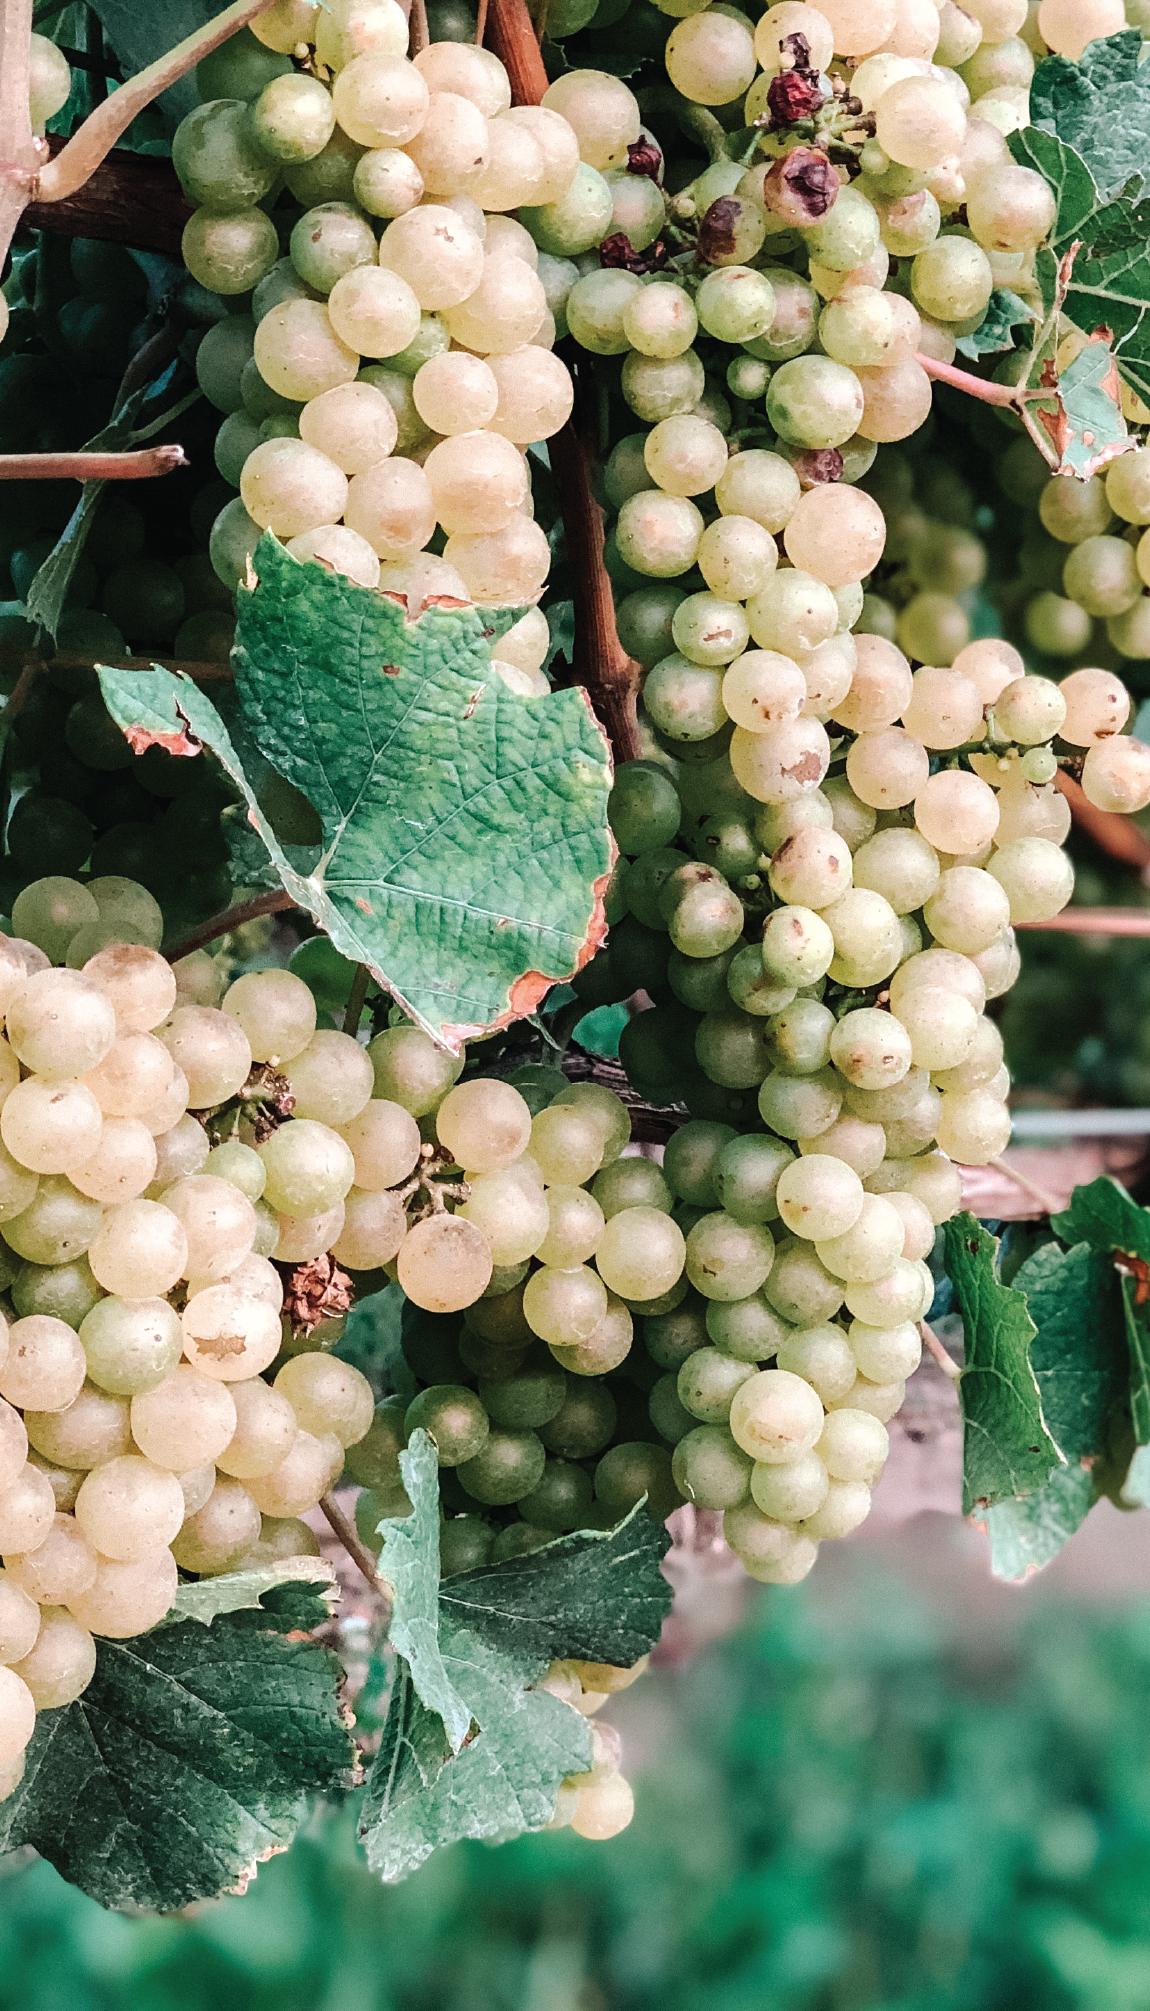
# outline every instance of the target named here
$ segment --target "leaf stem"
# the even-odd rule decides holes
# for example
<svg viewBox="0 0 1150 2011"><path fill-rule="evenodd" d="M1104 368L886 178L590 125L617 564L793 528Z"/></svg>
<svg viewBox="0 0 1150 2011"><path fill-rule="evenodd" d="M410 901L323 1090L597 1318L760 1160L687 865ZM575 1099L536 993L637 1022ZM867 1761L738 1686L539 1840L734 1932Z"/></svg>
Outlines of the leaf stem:
<svg viewBox="0 0 1150 2011"><path fill-rule="evenodd" d="M234 0L234 4L127 82L93 110L59 154L43 169L36 194L39 201L54 202L72 195L89 177L139 113L234 33L266 9L272 0ZM29 0L6 0L27 10Z"/></svg>
<svg viewBox="0 0 1150 2011"><path fill-rule="evenodd" d="M1143 873L1150 867L1150 843L1137 824L1128 816L1102 810L1090 802L1078 781L1060 767L1054 778L1056 788L1067 798L1075 823L1109 856Z"/></svg>
<svg viewBox="0 0 1150 2011"><path fill-rule="evenodd" d="M46 146L33 135L29 108L30 48L33 14L32 0L0 0L0 133L4 159L0 160L0 269L4 265L13 236L23 212L32 195Z"/></svg>
<svg viewBox="0 0 1150 2011"><path fill-rule="evenodd" d="M181 445L171 444L119 453L60 452L37 454L0 454L0 481L70 479L82 482L93 480L137 480L158 477L190 464Z"/></svg>
<svg viewBox="0 0 1150 2011"><path fill-rule="evenodd" d="M358 1031L364 1006L370 975L367 965L361 962L357 967L349 997L344 1019L343 1033L354 1038Z"/></svg>
<svg viewBox="0 0 1150 2011"><path fill-rule="evenodd" d="M371 1553L361 1541L356 1530L338 1505L332 1493L328 1491L318 1504L329 1525L371 1589L390 1607L392 1597L391 1588L378 1575Z"/></svg>
<svg viewBox="0 0 1150 2011"><path fill-rule="evenodd" d="M1044 1212L1049 1215L1057 1213L1064 1204L1052 1197L1025 1174L1010 1164L1001 1156L986 1162L997 1171L1003 1174L1024 1192L1039 1202Z"/></svg>
<svg viewBox="0 0 1150 2011"><path fill-rule="evenodd" d="M956 1383L961 1379L962 1368L953 1358L941 1340L924 1319L918 1323L918 1329L925 1347L946 1376Z"/></svg>
<svg viewBox="0 0 1150 2011"><path fill-rule="evenodd" d="M1018 411L1025 398L1049 394L1038 394L985 379L922 353L916 353L915 359L927 375L983 402Z"/></svg>
<svg viewBox="0 0 1150 2011"><path fill-rule="evenodd" d="M1131 908L1102 907L1098 908L1070 908L1044 922L1019 922L1012 925L1017 929L1032 931L1048 931L1084 935L1108 935L1138 937L1150 936L1150 911Z"/></svg>
<svg viewBox="0 0 1150 2011"><path fill-rule="evenodd" d="M202 947L248 922L261 916L291 908L296 905L293 897L281 889L257 897L221 912L206 921L182 941L164 953L169 963L175 963Z"/></svg>

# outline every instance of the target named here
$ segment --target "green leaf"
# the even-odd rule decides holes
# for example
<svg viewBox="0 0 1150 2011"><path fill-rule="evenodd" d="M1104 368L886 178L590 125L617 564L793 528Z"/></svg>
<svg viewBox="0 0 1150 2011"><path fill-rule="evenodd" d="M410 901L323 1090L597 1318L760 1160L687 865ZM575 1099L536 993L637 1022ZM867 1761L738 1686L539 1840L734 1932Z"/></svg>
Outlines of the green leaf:
<svg viewBox="0 0 1150 2011"><path fill-rule="evenodd" d="M1105 332L1098 330L1057 379L1057 414L1040 413L1041 419L1059 454L1058 472L1086 480L1136 443L1127 430L1121 407L1121 381Z"/></svg>
<svg viewBox="0 0 1150 2011"><path fill-rule="evenodd" d="M1146 321L1150 295L1150 245L1146 226L1150 207L1123 197L1105 203L1084 160L1060 139L1033 126L1009 135L1009 143L1015 160L1042 173L1054 191L1059 207L1049 246L1038 252L1036 272L1048 314L1065 286L1062 312L1088 335L1104 329L1112 340L1113 353L1122 373L1141 395L1150 397L1150 324ZM1069 267L1064 263L1075 252Z"/></svg>
<svg viewBox="0 0 1150 2011"><path fill-rule="evenodd" d="M562 1701L533 1688L553 1660L571 1658L631 1666L657 1639L673 1597L659 1567L669 1541L665 1530L637 1508L616 1530L564 1536L525 1557L450 1578L439 1587L436 1667L421 1639L417 1665L401 1657L381 1747L370 1777L361 1824L369 1861L389 1882L404 1877L439 1846L463 1837L503 1837L541 1826L552 1816L561 1779L591 1764L588 1722ZM440 1711L423 1692L439 1679L439 1669L468 1712L471 1736L455 1754ZM395 1603L402 1627L412 1586L420 1619L426 1624L427 1536L421 1560L405 1561ZM427 1489L430 1471L419 1451L403 1475L409 1492ZM392 1578L394 1532L408 1529L408 1521L387 1523L382 1568Z"/></svg>
<svg viewBox="0 0 1150 2011"><path fill-rule="evenodd" d="M1126 1501L1150 1508L1150 1444L1144 1443L1137 1446L1131 1459L1121 1492Z"/></svg>
<svg viewBox="0 0 1150 2011"><path fill-rule="evenodd" d="M1056 136L1084 160L1104 200L1110 200L1133 180L1139 188L1146 178L1150 135L1150 75L1141 63L1142 37L1135 28L1090 43L1077 63L1053 54L1037 66L1030 91L1030 124Z"/></svg>
<svg viewBox="0 0 1150 2011"><path fill-rule="evenodd" d="M1027 1309L1037 1331L1029 1350L1046 1426L1068 1460L1094 1459L1105 1451L1110 1419L1126 1398L1128 1371L1124 1324L1114 1268L1110 1255L1083 1242L1066 1252L1053 1243L1045 1244L1021 1266L1014 1280L1015 1289L1025 1294Z"/></svg>
<svg viewBox="0 0 1150 2011"><path fill-rule="evenodd" d="M438 1461L435 1446L426 1430L415 1430L407 1449L400 1454L400 1468L412 1508L407 1517L381 1520L376 1529L385 1538L378 1567L394 1592L390 1638L395 1651L407 1664L415 1690L425 1710L439 1714L452 1752L458 1752L471 1727L472 1711L452 1685L439 1646L440 1609L439 1508Z"/></svg>
<svg viewBox="0 0 1150 2011"><path fill-rule="evenodd" d="M514 621L516 612L431 605L413 619L396 600L294 559L266 534L255 553L256 586L240 593L234 671L244 726L266 760L308 799L322 820L323 853L314 871L299 873L260 809L238 745L211 703L187 681L164 671L100 671L105 701L135 747L212 748L238 785L283 885L350 959L362 961L426 1030L450 1048L532 1010L552 982L569 977L603 935L602 899L612 860L605 804L612 774L607 743L580 689L524 700L490 673L490 638Z"/></svg>
<svg viewBox="0 0 1150 2011"><path fill-rule="evenodd" d="M96 1674L81 1699L39 1715L19 1789L0 1805L0 1852L31 1844L70 1881L108 1908L171 1911L243 1883L263 1857L287 1847L306 1812L308 1792L349 1785L353 1749L337 1704L338 1664L328 1650L289 1635L327 1615L314 1594L295 1586L270 1595L278 1609L231 1613L204 1626L192 1620L133 1639L98 1641Z"/></svg>
<svg viewBox="0 0 1150 2011"><path fill-rule="evenodd" d="M1045 1426L1029 1348L1036 1331L1022 1291L1000 1284L993 1265L998 1242L967 1212L948 1221L945 1230L946 1266L965 1325L966 1363L958 1388L964 1417L964 1514L1011 1497L1036 1493L1062 1460Z"/></svg>
<svg viewBox="0 0 1150 2011"><path fill-rule="evenodd" d="M1014 348L1013 328L1018 324L1035 322L1035 311L1007 288L997 288L992 292L987 314L978 329L958 340L956 348L969 359Z"/></svg>
<svg viewBox="0 0 1150 2011"><path fill-rule="evenodd" d="M590 1724L574 1708L548 1693L524 1688L529 1669L526 1660L477 1648L465 1635L457 1656L449 1652L449 1666L456 1670L481 1730L459 1755L450 1758L441 1718L421 1705L405 1663L400 1664L379 1751L367 1788L359 1827L369 1864L389 1884L406 1877L437 1848L465 1837L501 1839L543 1826L553 1815L559 1786L568 1775L587 1771L591 1763Z"/></svg>
<svg viewBox="0 0 1150 2011"><path fill-rule="evenodd" d="M1138 1205L1117 1181L1108 1176L1101 1176L1089 1184L1075 1189L1068 1209L1051 1218L1052 1227L1061 1240L1069 1245L1087 1241L1094 1249L1104 1252L1120 1252L1150 1262L1150 1212Z"/></svg>
<svg viewBox="0 0 1150 2011"><path fill-rule="evenodd" d="M1074 1460L1056 1471L1042 1488L1025 1498L1004 1500L986 1511L985 1522L990 1541L992 1573L998 1578L1014 1581L1026 1579L1051 1562L1084 1520L1095 1498L1091 1470Z"/></svg>
<svg viewBox="0 0 1150 2011"><path fill-rule="evenodd" d="M259 1609L264 1595L283 1586L305 1582L324 1589L320 1597L334 1596L336 1588L334 1567L323 1558L301 1555L255 1571L235 1572L181 1584L172 1607L161 1626L167 1626L194 1619L207 1627L219 1615L246 1609Z"/></svg>
<svg viewBox="0 0 1150 2011"><path fill-rule="evenodd" d="M1120 1278L1129 1359L1131 1413L1135 1439L1138 1445L1150 1444L1150 1333L1145 1316L1137 1302L1135 1280L1126 1274Z"/></svg>

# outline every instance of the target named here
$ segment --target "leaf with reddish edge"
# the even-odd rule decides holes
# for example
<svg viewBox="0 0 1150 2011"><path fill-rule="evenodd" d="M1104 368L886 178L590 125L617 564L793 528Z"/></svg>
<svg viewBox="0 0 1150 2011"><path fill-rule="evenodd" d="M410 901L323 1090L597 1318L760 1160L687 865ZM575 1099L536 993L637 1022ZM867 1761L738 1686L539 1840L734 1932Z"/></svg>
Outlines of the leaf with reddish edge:
<svg viewBox="0 0 1150 2011"><path fill-rule="evenodd" d="M348 957L362 963L432 1037L452 1050L535 1009L550 985L580 970L605 939L604 896L616 854L606 818L612 766L608 743L581 688L523 699L491 672L492 643L523 611L427 604L413 616L400 596L373 592L292 556L265 534L237 608L234 735L209 699L188 679L160 669L99 669L105 703L134 745L206 746L237 783L283 887ZM248 742L313 804L323 830L319 859L307 870L281 844L259 803L243 749Z"/></svg>
<svg viewBox="0 0 1150 2011"><path fill-rule="evenodd" d="M1087 479L1138 443L1128 434L1121 408L1121 381L1111 349L1112 332L1103 326L1092 333L1085 346L1056 380L1049 362L1040 381L1042 388L1049 388L1057 401L1054 412L1040 405L1037 416L1059 457L1056 473Z"/></svg>

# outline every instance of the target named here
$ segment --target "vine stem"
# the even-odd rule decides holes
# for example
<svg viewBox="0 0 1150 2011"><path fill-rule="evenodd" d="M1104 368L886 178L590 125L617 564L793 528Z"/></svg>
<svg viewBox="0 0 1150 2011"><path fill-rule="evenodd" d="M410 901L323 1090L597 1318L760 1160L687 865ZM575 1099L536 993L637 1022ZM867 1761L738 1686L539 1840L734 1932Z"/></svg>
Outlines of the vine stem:
<svg viewBox="0 0 1150 2011"><path fill-rule="evenodd" d="M1050 398L1049 391L1024 390L1020 388L1003 385L968 372L922 353L916 353L915 359L927 375L983 402L1020 412L1024 403L1035 398Z"/></svg>
<svg viewBox="0 0 1150 2011"><path fill-rule="evenodd" d="M572 670L575 683L586 690L609 739L616 765L636 758L639 752L637 712L639 665L627 655L618 637L611 584L603 562L603 515L591 492L588 445L570 421L548 441L551 468L559 494L573 579L575 630ZM486 21L489 42L508 73L515 105L539 105L549 85L534 26L524 0L489 0Z"/></svg>
<svg viewBox="0 0 1150 2011"><path fill-rule="evenodd" d="M140 480L165 475L190 464L181 445L171 443L156 447L120 453L59 452L39 454L0 454L0 480L74 479L80 482L92 480Z"/></svg>
<svg viewBox="0 0 1150 2011"><path fill-rule="evenodd" d="M1001 1156L986 1162L1003 1174L1024 1192L1039 1202L1047 1215L1058 1213L1062 1204L1018 1169L1007 1162Z"/></svg>
<svg viewBox="0 0 1150 2011"><path fill-rule="evenodd" d="M1119 813L1107 812L1090 803L1079 782L1060 768L1054 778L1056 787L1067 799L1075 823L1109 856L1145 874L1150 865L1150 842L1132 819Z"/></svg>
<svg viewBox="0 0 1150 2011"><path fill-rule="evenodd" d="M924 1346L947 1377L956 1383L961 1379L962 1369L950 1354L941 1340L924 1319L917 1324Z"/></svg>
<svg viewBox="0 0 1150 2011"><path fill-rule="evenodd" d="M150 657L121 658L94 655L89 652L55 651L50 660L55 667L67 669L94 669L100 667L133 671L140 671L158 667L182 675L199 684L233 680L230 664L220 661L190 661ZM23 669L35 666L37 670L46 667L46 660L37 652L30 652L23 658Z"/></svg>
<svg viewBox="0 0 1150 2011"><path fill-rule="evenodd" d="M1069 909L1045 922L1021 922L1013 924L1016 929L1031 931L1049 931L1083 935L1150 936L1150 910L1111 908Z"/></svg>
<svg viewBox="0 0 1150 2011"><path fill-rule="evenodd" d="M318 1504L329 1525L371 1589L387 1604L391 1603L391 1588L378 1575L371 1553L361 1541L354 1527L337 1504L333 1494L329 1492L323 1496Z"/></svg>
<svg viewBox="0 0 1150 2011"><path fill-rule="evenodd" d="M261 916L294 907L296 903L291 895L281 889L239 904L208 919L179 944L164 953L169 963L175 963L212 941Z"/></svg>
<svg viewBox="0 0 1150 2011"><path fill-rule="evenodd" d="M357 967L350 993L344 1019L343 1034L355 1037L358 1031L364 1006L370 975L367 965L361 962Z"/></svg>

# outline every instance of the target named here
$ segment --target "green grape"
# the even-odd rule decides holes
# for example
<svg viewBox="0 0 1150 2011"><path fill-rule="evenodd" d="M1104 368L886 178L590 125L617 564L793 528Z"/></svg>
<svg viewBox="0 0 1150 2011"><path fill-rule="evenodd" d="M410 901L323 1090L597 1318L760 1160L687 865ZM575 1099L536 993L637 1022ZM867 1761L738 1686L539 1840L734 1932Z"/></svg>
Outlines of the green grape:
<svg viewBox="0 0 1150 2011"><path fill-rule="evenodd" d="M726 383L733 397L749 403L755 403L764 395L770 380L771 366L767 363L748 355L733 359L727 366Z"/></svg>
<svg viewBox="0 0 1150 2011"><path fill-rule="evenodd" d="M620 269L608 268L586 274L572 286L566 300L566 314L569 331L584 349L603 356L626 354L631 347L623 326L624 313L633 296L641 290L641 282L636 276Z"/></svg>
<svg viewBox="0 0 1150 2011"><path fill-rule="evenodd" d="M545 1448L533 1430L491 1430L482 1450L456 1470L461 1486L470 1497L487 1505L510 1505L530 1494L542 1478L547 1459Z"/></svg>
<svg viewBox="0 0 1150 2011"><path fill-rule="evenodd" d="M659 1368L676 1372L689 1356L708 1342L703 1300L688 1287L684 1298L675 1306L659 1314L650 1314L645 1318L644 1333L648 1355Z"/></svg>
<svg viewBox="0 0 1150 2011"><path fill-rule="evenodd" d="M725 1301L742 1300L757 1292L765 1282L774 1259L774 1242L769 1230L760 1224L740 1223L720 1209L704 1216L692 1228L687 1239L686 1269L692 1284L705 1298Z"/></svg>
<svg viewBox="0 0 1150 2011"><path fill-rule="evenodd" d="M706 1424L725 1424L736 1392L756 1373L753 1364L730 1357L709 1343L691 1354L677 1372L677 1389L680 1401L691 1416Z"/></svg>
<svg viewBox="0 0 1150 2011"><path fill-rule="evenodd" d="M451 1516L441 1524L439 1534L440 1574L444 1578L481 1568L490 1561L496 1533L492 1525L473 1515Z"/></svg>
<svg viewBox="0 0 1150 2011"><path fill-rule="evenodd" d="M272 188L277 172L275 161L263 150L253 132L247 104L237 98L220 98L200 106L181 121L172 140L172 161L186 196L194 204L216 212L233 213L252 208Z"/></svg>
<svg viewBox="0 0 1150 2011"><path fill-rule="evenodd" d="M681 1493L698 1507L710 1510L723 1510L737 1506L748 1498L754 1462L735 1442L725 1423L697 1425L677 1441L672 1462L672 1475Z"/></svg>
<svg viewBox="0 0 1150 2011"><path fill-rule="evenodd" d="M695 1420L678 1399L676 1374L666 1374L651 1389L648 1400L648 1411L651 1424L665 1442L673 1447L694 1428Z"/></svg>
<svg viewBox="0 0 1150 2011"><path fill-rule="evenodd" d="M816 338L822 303L813 285L786 266L768 264L760 268L770 282L775 296L775 316L770 328L763 336L753 338L744 345L749 355L758 360L775 363L791 360L808 350Z"/></svg>
<svg viewBox="0 0 1150 2011"><path fill-rule="evenodd" d="M13 1306L20 1319L40 1315L59 1319L78 1330L85 1317L104 1295L92 1274L86 1258L81 1257L71 1263L48 1267L25 1263L18 1271L10 1287Z"/></svg>
<svg viewBox="0 0 1150 2011"><path fill-rule="evenodd" d="M350 203L353 199L355 171L366 150L356 142L337 124L327 145L307 162L285 165L284 176L290 194L305 208L332 202Z"/></svg>
<svg viewBox="0 0 1150 2011"><path fill-rule="evenodd" d="M433 1043L427 1035L413 1025L390 1027L370 1041L366 1050L375 1071L374 1095L399 1104L418 1119L436 1111L462 1072L464 1058L451 1056Z"/></svg>
<svg viewBox="0 0 1150 2011"><path fill-rule="evenodd" d="M348 1478L362 1486L384 1491L402 1486L399 1465L399 1453L406 1447L408 1436L405 1423L406 1403L401 1397L390 1397L376 1406L372 1423L364 1437L347 1449L345 1471Z"/></svg>
<svg viewBox="0 0 1150 2011"><path fill-rule="evenodd" d="M794 999L794 987L782 983L765 967L760 945L750 944L740 949L731 964L727 974L727 987L732 1000L742 1011L757 1017L774 1016Z"/></svg>
<svg viewBox="0 0 1150 2011"><path fill-rule="evenodd" d="M743 265L726 264L705 277L696 297L696 309L701 326L711 335L730 344L741 344L768 334L777 312L774 290L766 274Z"/></svg>
<svg viewBox="0 0 1150 2011"><path fill-rule="evenodd" d="M665 1149L663 1173L671 1191L677 1198L695 1206L711 1209L716 1197L714 1178L723 1151L736 1137L733 1127L719 1123L691 1120L680 1127L672 1136Z"/></svg>
<svg viewBox="0 0 1150 2011"><path fill-rule="evenodd" d="M703 958L686 957L679 950L672 950L666 969L667 980L676 998L694 1012L703 1013L726 1008L730 997L727 987L727 973L740 947L735 942L720 954Z"/></svg>
<svg viewBox="0 0 1150 2011"><path fill-rule="evenodd" d="M672 417L692 412L706 389L705 367L693 348L668 358L645 356L635 350L625 357L620 383L625 401L640 419L655 424Z"/></svg>
<svg viewBox="0 0 1150 2011"><path fill-rule="evenodd" d="M242 408L241 377L245 365L252 359L255 323L250 316L231 315L207 330L196 351L195 368L199 386L211 403L226 414L236 413ZM123 558L136 557L137 553L124 553Z"/></svg>
<svg viewBox="0 0 1150 2011"><path fill-rule="evenodd" d="M367 219L351 204L329 201L308 210L294 227L291 237L291 259L299 276L319 293L329 294L339 279L359 267L376 263L377 252L375 236Z"/></svg>
<svg viewBox="0 0 1150 2011"><path fill-rule="evenodd" d="M593 1507L593 1490L591 1478L581 1466L563 1458L547 1458L541 1479L529 1494L519 1498L520 1513L527 1522L551 1534L565 1533L586 1526Z"/></svg>
<svg viewBox="0 0 1150 2011"><path fill-rule="evenodd" d="M184 1342L179 1316L164 1299L129 1299L102 1296L91 1306L79 1324L79 1338L84 1349L89 1380L99 1388L117 1396L134 1396L159 1387L180 1361Z"/></svg>
<svg viewBox="0 0 1150 2011"><path fill-rule="evenodd" d="M695 1054L699 1065L710 1079L726 1088L749 1089L761 1084L771 1071L765 1023L748 1015L732 1004L728 1009L706 1014L699 1026L695 1041Z"/></svg>
<svg viewBox="0 0 1150 2011"><path fill-rule="evenodd" d="M636 1207L655 1208L669 1213L672 1205L672 1192L661 1170L653 1161L640 1157L619 1158L595 1176L591 1190L602 1211L605 1220L609 1220L623 1210Z"/></svg>
<svg viewBox="0 0 1150 2011"><path fill-rule="evenodd" d="M646 1495L647 1513L660 1522L679 1505L682 1498L671 1472L671 1456L666 1448L642 1442L628 1442L612 1447L597 1464L594 1481L596 1497L606 1511L620 1520Z"/></svg>
<svg viewBox="0 0 1150 2011"><path fill-rule="evenodd" d="M546 1425L557 1415L563 1405L568 1385L566 1374L542 1346L534 1349L521 1369L509 1377L480 1381L479 1396L494 1426L516 1430Z"/></svg>
<svg viewBox="0 0 1150 2011"><path fill-rule="evenodd" d="M222 99L252 101L273 78L291 73L290 58L262 44L246 25L200 61L196 67L195 77L196 87L205 109L210 109L212 101Z"/></svg>
<svg viewBox="0 0 1150 2011"><path fill-rule="evenodd" d="M618 771L608 802L608 815L612 831L621 851L630 856L668 847L678 831L681 813L678 796L666 773L650 762L629 762Z"/></svg>
<svg viewBox="0 0 1150 2011"><path fill-rule="evenodd" d="M863 393L858 379L852 370L828 357L809 356L783 363L773 374L766 401L767 417L781 438L803 448L837 447L857 431L863 416Z"/></svg>
<svg viewBox="0 0 1150 2011"><path fill-rule="evenodd" d="M472 1391L460 1385L435 1385L420 1393L408 1407L404 1421L404 1428L409 1438L416 1429L426 1430L435 1445L440 1466L457 1467L481 1454L488 1440L488 1416L481 1398Z"/></svg>
<svg viewBox="0 0 1150 2011"><path fill-rule="evenodd" d="M736 1223L755 1225L778 1219L775 1193L780 1175L795 1157L793 1151L778 1139L752 1134L730 1140L721 1150L714 1173L714 1197Z"/></svg>
<svg viewBox="0 0 1150 2011"><path fill-rule="evenodd" d="M272 160L284 163L306 162L319 153L331 138L335 125L335 114L330 93L316 77L290 72L270 80L251 104L248 115L251 133L257 147Z"/></svg>
<svg viewBox="0 0 1150 2011"><path fill-rule="evenodd" d="M615 1431L617 1413L615 1399L606 1385L598 1380L579 1378L569 1380L563 1402L559 1410L539 1428L539 1436L548 1451L566 1460L592 1458L610 1443Z"/></svg>
<svg viewBox="0 0 1150 2011"><path fill-rule="evenodd" d="M613 210L612 190L605 178L596 169L581 161L564 195L546 205L520 207L519 218L531 235L540 251L558 258L573 258L597 245L610 228Z"/></svg>
<svg viewBox="0 0 1150 2011"><path fill-rule="evenodd" d="M673 496L654 489L630 495L622 505L615 527L615 535L620 556L635 572L661 578L675 578L688 571L694 563L704 525L701 513L688 497Z"/></svg>
<svg viewBox="0 0 1150 2011"><path fill-rule="evenodd" d="M758 1291L743 1299L728 1301L713 1299L707 1303L706 1320L707 1335L717 1348L738 1360L755 1364L771 1358L790 1335L791 1329Z"/></svg>

